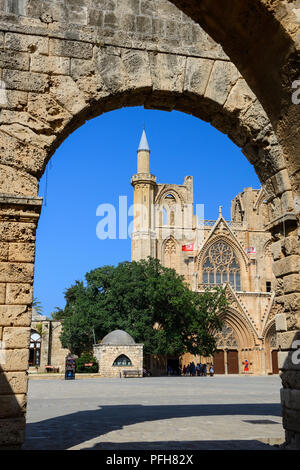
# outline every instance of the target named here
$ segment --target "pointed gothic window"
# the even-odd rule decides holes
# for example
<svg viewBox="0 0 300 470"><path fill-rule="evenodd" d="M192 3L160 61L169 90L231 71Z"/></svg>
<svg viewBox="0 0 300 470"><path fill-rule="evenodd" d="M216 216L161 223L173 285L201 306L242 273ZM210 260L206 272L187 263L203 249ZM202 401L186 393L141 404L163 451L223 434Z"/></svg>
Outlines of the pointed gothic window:
<svg viewBox="0 0 300 470"><path fill-rule="evenodd" d="M169 238L165 244L164 249L164 263L165 267L176 269L176 265L177 259L176 255L177 251L177 246L175 241L173 238Z"/></svg>
<svg viewBox="0 0 300 470"><path fill-rule="evenodd" d="M204 284L213 284L217 285L229 282L234 289L238 291L241 290L240 273L240 265L232 248L228 244L223 241L218 241L211 246L205 253L202 269L203 273L202 278Z"/></svg>
<svg viewBox="0 0 300 470"><path fill-rule="evenodd" d="M176 200L174 196L172 194L168 194L166 197L166 199L173 200L175 201Z"/></svg>

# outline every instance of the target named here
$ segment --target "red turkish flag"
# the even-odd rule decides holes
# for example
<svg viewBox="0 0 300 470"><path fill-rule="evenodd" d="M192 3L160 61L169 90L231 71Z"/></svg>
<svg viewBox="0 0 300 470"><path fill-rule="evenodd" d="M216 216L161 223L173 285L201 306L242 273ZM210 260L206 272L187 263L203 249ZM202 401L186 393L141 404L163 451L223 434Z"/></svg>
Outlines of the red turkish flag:
<svg viewBox="0 0 300 470"><path fill-rule="evenodd" d="M182 247L182 251L194 251L194 244L186 244L188 245L183 245Z"/></svg>

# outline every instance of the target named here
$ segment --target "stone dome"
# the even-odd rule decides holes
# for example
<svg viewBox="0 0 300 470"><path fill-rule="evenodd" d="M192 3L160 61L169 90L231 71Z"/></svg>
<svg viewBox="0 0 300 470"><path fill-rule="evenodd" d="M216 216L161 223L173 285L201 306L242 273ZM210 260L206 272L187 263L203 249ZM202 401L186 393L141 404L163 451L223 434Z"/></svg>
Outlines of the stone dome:
<svg viewBox="0 0 300 470"><path fill-rule="evenodd" d="M101 344L108 345L121 345L123 346L134 345L135 343L134 339L126 332L122 330L115 330L113 331L108 334L102 339Z"/></svg>

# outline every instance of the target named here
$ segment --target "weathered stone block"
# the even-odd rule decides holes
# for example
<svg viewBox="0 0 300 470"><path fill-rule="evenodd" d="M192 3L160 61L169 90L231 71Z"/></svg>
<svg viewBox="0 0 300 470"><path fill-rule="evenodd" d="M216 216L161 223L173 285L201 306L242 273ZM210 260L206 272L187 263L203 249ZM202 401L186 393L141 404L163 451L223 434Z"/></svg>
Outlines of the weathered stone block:
<svg viewBox="0 0 300 470"><path fill-rule="evenodd" d="M7 89L13 89L23 91L29 91L39 93L44 93L48 86L48 79L45 75L38 73L33 72L17 71L5 69L3 71L3 80L5 83Z"/></svg>
<svg viewBox="0 0 300 470"><path fill-rule="evenodd" d="M34 242L36 238L36 224L32 223L16 222L1 222L0 227L0 240L11 242L18 240L26 242L26 241L30 242Z"/></svg>
<svg viewBox="0 0 300 470"><path fill-rule="evenodd" d="M276 331L287 331L287 327L286 318L285 314L279 314L275 315L275 321Z"/></svg>
<svg viewBox="0 0 300 470"><path fill-rule="evenodd" d="M274 274L276 277L280 277L284 276L288 274L297 273L299 273L299 260L300 260L299 256L295 255L291 255L279 260L274 262L273 265L273 270Z"/></svg>
<svg viewBox="0 0 300 470"><path fill-rule="evenodd" d="M116 28L118 23L118 19L116 15L112 12L105 12L104 17L104 28L114 29Z"/></svg>
<svg viewBox="0 0 300 470"><path fill-rule="evenodd" d="M158 54L150 54L151 73L153 82L153 90L167 91L176 92L182 92L184 87L185 71L186 58L185 57L168 54L156 53Z"/></svg>
<svg viewBox="0 0 300 470"><path fill-rule="evenodd" d="M103 27L103 12L99 10L93 9L91 9L90 11L89 9L88 24L94 26L98 26Z"/></svg>
<svg viewBox="0 0 300 470"><path fill-rule="evenodd" d="M21 349L7 350L5 353L5 363L1 364L1 367L4 372L7 371L25 371L28 369L29 349L27 348L25 349Z"/></svg>
<svg viewBox="0 0 300 470"><path fill-rule="evenodd" d="M293 196L293 192L291 191L285 191L285 192L281 194L281 201L282 209L283 213L287 212L291 212L294 211L297 206L296 204L295 206L295 200Z"/></svg>
<svg viewBox="0 0 300 470"><path fill-rule="evenodd" d="M6 285L5 283L1 283L0 286L0 304L4 304L6 299Z"/></svg>
<svg viewBox="0 0 300 470"><path fill-rule="evenodd" d="M65 128L72 117L71 113L68 112L64 107L59 105L56 100L47 94L46 95L36 94L30 93L28 97L28 113L38 119L48 123L57 132ZM40 162L43 162L45 158L43 155L39 155ZM86 62L90 61L83 61Z"/></svg>
<svg viewBox="0 0 300 470"><path fill-rule="evenodd" d="M287 408L296 410L300 410L300 390L287 389L283 388L280 390L281 398L281 402L283 406Z"/></svg>
<svg viewBox="0 0 300 470"><path fill-rule="evenodd" d="M27 305L0 305L0 326L30 326L31 322L31 311Z"/></svg>
<svg viewBox="0 0 300 470"><path fill-rule="evenodd" d="M26 408L26 394L20 394L22 395L16 394L18 395L0 395L0 419L8 418L10 417L14 418L21 417L25 414Z"/></svg>
<svg viewBox="0 0 300 470"><path fill-rule="evenodd" d="M285 388L295 389L300 390L300 372L289 370L285 371L283 371L280 376L282 381L282 383Z"/></svg>
<svg viewBox="0 0 300 470"><path fill-rule="evenodd" d="M16 327L4 327L3 330L3 338L2 338L5 344L5 348L18 349L28 348L29 347L30 337L30 327L18 327L14 326Z"/></svg>
<svg viewBox="0 0 300 470"><path fill-rule="evenodd" d="M69 23L72 23L78 25L87 25L88 23L88 11L86 6L82 6L82 2L78 2L78 3L71 5L67 5L67 11L68 19Z"/></svg>
<svg viewBox="0 0 300 470"><path fill-rule="evenodd" d="M46 151L36 147L29 143L24 144L24 142L15 137L1 131L0 132L0 143L1 161L5 164L14 166L20 170L27 171L35 175L40 175L43 167ZM23 94L27 96L27 92ZM16 92L17 94L21 92ZM26 102L27 104L27 97Z"/></svg>
<svg viewBox="0 0 300 470"><path fill-rule="evenodd" d="M277 335L277 347L283 350L295 349L296 343L295 345L295 341L300 341L300 331L294 330L296 331L292 331L280 332Z"/></svg>
<svg viewBox="0 0 300 470"><path fill-rule="evenodd" d="M1 193L19 195L33 196L37 196L38 190L38 182L37 178L33 176L6 165L0 165L0 183ZM0 235L1 233L1 226L0 228Z"/></svg>
<svg viewBox="0 0 300 470"><path fill-rule="evenodd" d="M116 7L116 0L93 0L93 5L94 7L99 9L100 10L114 10ZM133 0L138 2L140 0Z"/></svg>
<svg viewBox="0 0 300 470"><path fill-rule="evenodd" d="M136 19L136 26L137 32L142 34L145 35L151 35L152 33L152 22L150 17L142 16L137 16Z"/></svg>
<svg viewBox="0 0 300 470"><path fill-rule="evenodd" d="M299 254L299 242L298 237L294 236L289 236L282 240L282 250L286 256L292 255Z"/></svg>
<svg viewBox="0 0 300 470"><path fill-rule="evenodd" d="M279 369L284 370L292 370L300 372L300 348L290 351L279 351L278 354L278 365Z"/></svg>
<svg viewBox="0 0 300 470"><path fill-rule="evenodd" d="M35 256L35 245L31 243L10 243L9 246L9 261L16 262L34 262Z"/></svg>
<svg viewBox="0 0 300 470"><path fill-rule="evenodd" d="M32 303L33 289L32 285L31 284L9 283L8 285L7 283L6 294L6 304L25 305L25 304L29 305Z"/></svg>
<svg viewBox="0 0 300 470"><path fill-rule="evenodd" d="M6 243L1 242L0 245L0 261L7 261L8 257L8 244Z"/></svg>
<svg viewBox="0 0 300 470"><path fill-rule="evenodd" d="M29 69L29 62L30 64L29 54L27 53L18 52L10 50L1 50L0 48L0 67L4 69L8 69L21 70L28 71Z"/></svg>
<svg viewBox="0 0 300 470"><path fill-rule="evenodd" d="M128 77L127 80L130 88L144 88L152 86L152 81L150 73L149 61L149 57L147 51L131 51L129 50L122 53L122 58L124 65L124 67Z"/></svg>
<svg viewBox="0 0 300 470"><path fill-rule="evenodd" d="M18 282L27 283L31 283L33 280L34 268L34 264L28 263L16 263L0 262L0 282L11 282L15 283Z"/></svg>
<svg viewBox="0 0 300 470"><path fill-rule="evenodd" d="M283 294L283 279L279 278L276 278L274 281L274 291L276 296L282 296ZM282 303L283 305L283 302Z"/></svg>
<svg viewBox="0 0 300 470"><path fill-rule="evenodd" d="M300 294L298 293L290 293L292 294L287 294L283 296L284 302L284 310L287 312L300 312Z"/></svg>
<svg viewBox="0 0 300 470"><path fill-rule="evenodd" d="M52 85L50 89L50 93L53 98L64 108L70 113L74 115L78 113L84 109L87 104L85 100L84 96L75 83L71 77L63 76L65 77L54 77L52 80Z"/></svg>
<svg viewBox="0 0 300 470"><path fill-rule="evenodd" d="M300 292L300 278L298 274L292 274L285 276L283 279L283 285L284 293Z"/></svg>
<svg viewBox="0 0 300 470"><path fill-rule="evenodd" d="M47 37L39 36L35 36L24 34L12 33L8 32L5 36L5 47L8 49L12 49L16 51L21 51L33 53L33 52L37 52L41 54L48 54L48 43L49 39Z"/></svg>
<svg viewBox="0 0 300 470"><path fill-rule="evenodd" d="M68 75L70 71L70 59L66 57L61 57L51 56L51 57L39 55L33 55L31 59L31 65L30 67L33 72L38 72L54 74L61 75Z"/></svg>
<svg viewBox="0 0 300 470"><path fill-rule="evenodd" d="M78 78L91 75L94 72L95 68L94 62L90 60L78 59L71 59L71 75L74 80L77 80Z"/></svg>
<svg viewBox="0 0 300 470"><path fill-rule="evenodd" d="M27 101L28 93L26 92L11 90L5 90L5 100L1 100L0 105L0 109L20 110L18 111L23 110L27 103Z"/></svg>
<svg viewBox="0 0 300 470"><path fill-rule="evenodd" d="M271 250L273 257L274 261L276 261L282 258L283 257L282 248L282 243L280 239L279 241L274 242L271 246Z"/></svg>
<svg viewBox="0 0 300 470"><path fill-rule="evenodd" d="M93 54L93 48L92 44L78 41L74 41L55 39L50 39L50 55L77 58L87 59L91 59Z"/></svg>
<svg viewBox="0 0 300 470"><path fill-rule="evenodd" d="M233 86L237 81L239 77L239 73L235 66L232 63L224 61L216 61L213 67L210 77L208 85L205 92L205 97L210 99L218 103L223 106Z"/></svg>
<svg viewBox="0 0 300 470"><path fill-rule="evenodd" d="M215 61L207 59L191 58L187 58L186 67L184 87L184 91L196 94L203 97L209 78L214 62Z"/></svg>
<svg viewBox="0 0 300 470"><path fill-rule="evenodd" d="M244 79L240 78L232 88L226 101L223 107L230 112L246 111L250 105L254 102L256 98L254 94L249 87Z"/></svg>
<svg viewBox="0 0 300 470"><path fill-rule="evenodd" d="M282 409L283 427L287 430L296 432L300 432L300 410L291 409L284 407L282 407Z"/></svg>
<svg viewBox="0 0 300 470"><path fill-rule="evenodd" d="M4 447L5 446L17 446L22 444L24 440L25 434L25 418L24 417L17 419L0 419L0 446Z"/></svg>
<svg viewBox="0 0 300 470"><path fill-rule="evenodd" d="M21 372L0 372L0 395L8 395L13 393L20 394L27 393L27 386L28 382L27 371Z"/></svg>
<svg viewBox="0 0 300 470"><path fill-rule="evenodd" d="M272 179L273 186L275 190L276 195L279 195L287 191L291 190L291 186L290 179L288 172L285 168L275 174L271 179Z"/></svg>

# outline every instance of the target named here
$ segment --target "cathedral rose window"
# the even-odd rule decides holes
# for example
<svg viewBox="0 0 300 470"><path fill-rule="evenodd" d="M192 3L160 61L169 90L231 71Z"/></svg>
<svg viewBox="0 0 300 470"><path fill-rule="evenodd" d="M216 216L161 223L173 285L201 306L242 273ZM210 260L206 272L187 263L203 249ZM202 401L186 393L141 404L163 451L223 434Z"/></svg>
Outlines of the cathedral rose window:
<svg viewBox="0 0 300 470"><path fill-rule="evenodd" d="M204 261L202 266L203 274L203 284L222 284L228 281L234 289L238 291L241 290L240 277L240 267L233 249L228 244L223 241L220 241L215 243L209 248L205 254Z"/></svg>

